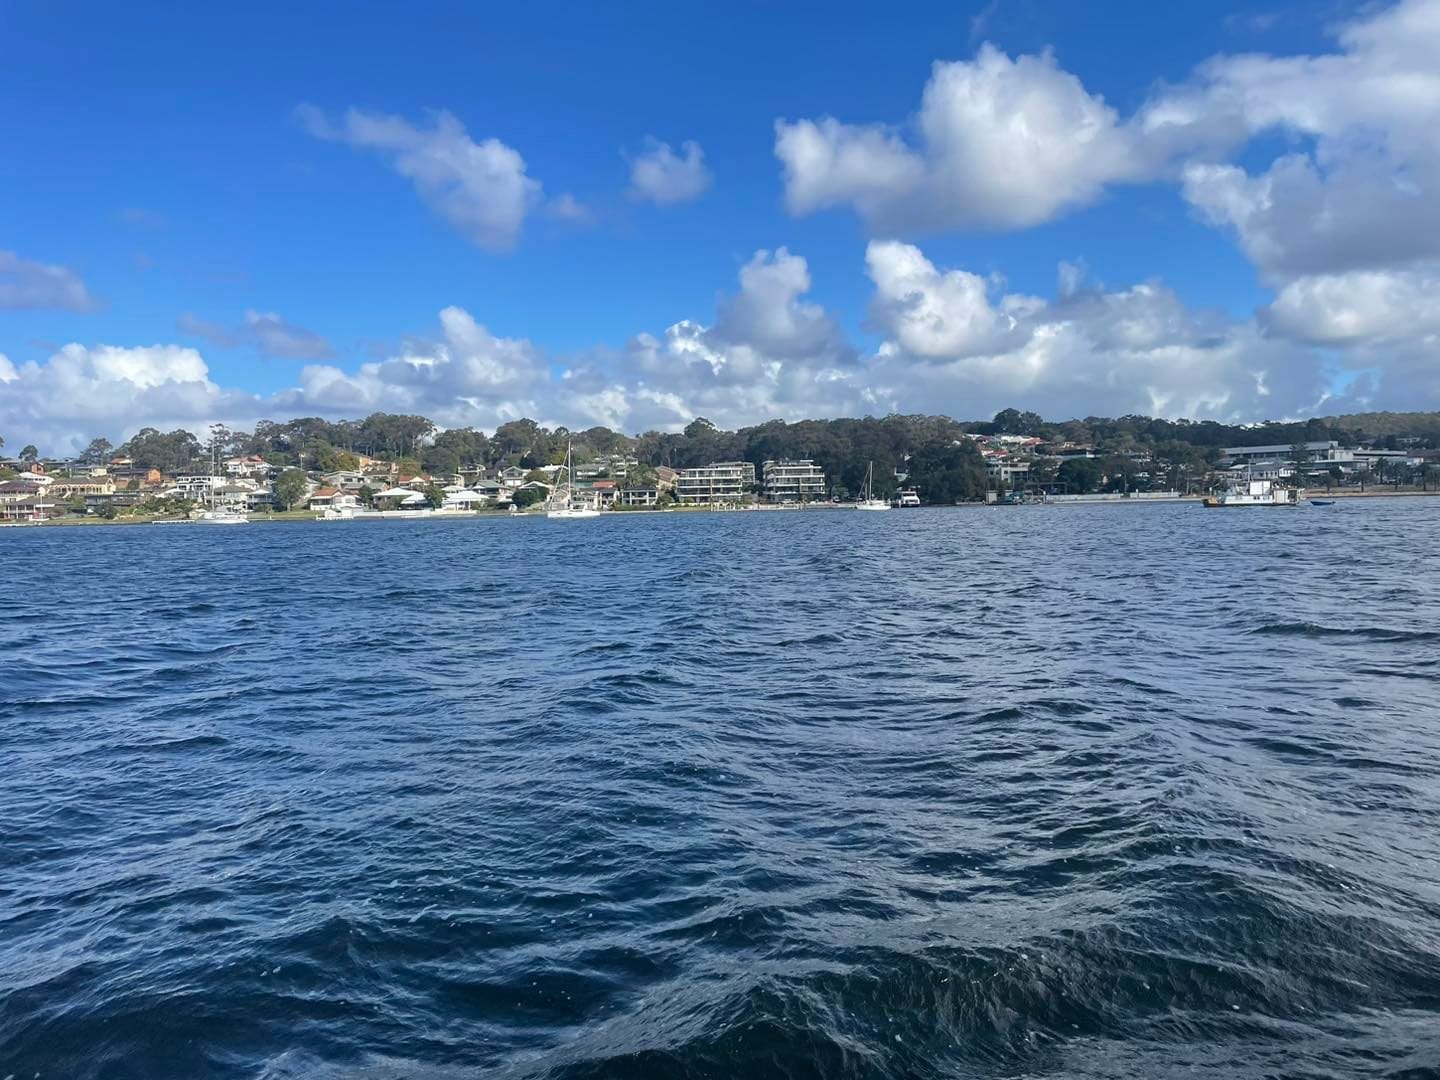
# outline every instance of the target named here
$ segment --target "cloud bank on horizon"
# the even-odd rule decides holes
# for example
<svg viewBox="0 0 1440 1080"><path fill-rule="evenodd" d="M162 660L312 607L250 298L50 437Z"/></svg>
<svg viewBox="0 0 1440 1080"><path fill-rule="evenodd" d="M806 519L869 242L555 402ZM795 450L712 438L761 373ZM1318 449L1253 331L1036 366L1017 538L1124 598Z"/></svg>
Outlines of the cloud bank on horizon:
<svg viewBox="0 0 1440 1080"><path fill-rule="evenodd" d="M782 245L754 251L710 311L676 311L668 328L636 326L623 346L557 351L486 330L487 311L440 305L434 339L393 345L382 358L350 363L325 335L254 308L215 322L180 312L169 324L211 345L303 362L284 389L260 392L220 380L194 344L68 344L21 362L0 353L0 436L65 449L138 429L301 415L356 416L375 410L424 413L444 426L490 426L523 416L574 426L677 429L700 414L723 426L827 416L936 411L973 419L1013 404L1052 417L1134 413L1244 421L1372 407L1440 409L1440 0L1405 0L1337 26L1330 51L1299 55L1221 54L1202 62L1180 84L1160 84L1126 116L1047 52L1015 56L983 43L969 60L935 61L913 117L862 124L827 115L778 120L755 138L772 141L786 210L797 221L828 216L865 234L856 241L855 272L865 274L867 342L846 334L846 316L813 300L812 264ZM1055 287L1044 297L1010 290L998 274L937 257L928 250L954 234L1031 231L1144 184L1170 187L1200 220L1237 245L1266 291L1250 317L1194 308L1159 278L1106 286L1073 261L1055 259ZM351 108L335 115L304 105L296 114L306 134L363 153L408 182L412 195L465 241L495 258L526 241L526 222L541 209L553 220L590 220L596 211L567 194L550 198L520 152L492 135L477 139L448 111L415 118ZM696 139L672 145L647 136L639 154L624 153L630 180L619 201L658 216L723 200L728 166L716 170ZM97 305L81 275L36 253L0 251L0 309L92 311Z"/></svg>

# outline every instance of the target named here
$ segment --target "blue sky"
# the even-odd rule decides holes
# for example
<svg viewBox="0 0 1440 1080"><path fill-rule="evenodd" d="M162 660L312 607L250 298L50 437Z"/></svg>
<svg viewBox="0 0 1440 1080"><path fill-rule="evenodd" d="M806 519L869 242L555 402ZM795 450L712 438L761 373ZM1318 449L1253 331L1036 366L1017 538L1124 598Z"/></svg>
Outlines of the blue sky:
<svg viewBox="0 0 1440 1080"><path fill-rule="evenodd" d="M113 438L142 422L197 424L312 411L345 416L384 406L487 427L524 408L561 422L673 427L703 410L722 422L895 409L981 415L1000 405L1203 413L1238 418L1433 395L1433 313L1416 311L1396 365L1381 355L1389 336L1311 332L1349 273L1410 275L1377 289L1387 297L1423 294L1436 253L1425 248L1304 264L1264 252L1305 245L1235 211L1235 175L1195 181L1189 169L1225 167L1262 181L1290 154L1311 160L1338 199L1350 174L1337 157L1364 130L1386 143L1384 167L1420 187L1415 222L1429 220L1437 153L1405 135L1440 117L1427 93L1360 116L1343 108L1344 78L1325 70L1277 87L1297 64L1326 58L1382 73L1438 22L1429 1L1382 7L1114 3L1100 6L1004 0L966 5L639 4L496 7L416 3L400 14L374 6L0 3L1 175L0 295L0 435L72 442L94 427ZM465 141L421 147L422 169L493 138L536 183L504 243L476 237L383 146L356 125L393 121L422 143L445 112ZM856 158L858 173L804 166L823 198L799 206L775 124L837 120L834 147L875 124L910 151L902 169L929 179L884 192L883 155ZM926 146L924 93L937 61L953 63L970 96L997 91L944 152ZM699 180L660 198L636 193L631 171L657 141L704 155ZM1093 174L1071 197L1009 213L1002 188L1006 169L1044 189L1048 167L1058 188ZM1079 101L1113 113L1096 146L1072 147L1065 110ZM1118 342L1106 326L1158 320L1185 325L1166 339ZM872 259L899 259L903 243L931 267L878 286ZM1184 107L1183 137L1139 135L1140 117ZM1135 315L1133 286L1160 283L1168 313ZM1061 262L1085 267L1078 305L1057 298ZM487 332L478 345L439 316L453 307ZM745 287L739 274L760 251L775 272ZM272 315L285 336L262 339L245 314ZM1180 386L1175 371L1208 364L1206 380ZM507 370L466 382L465 360ZM1276 97L1236 112L1235 90ZM1054 100L1063 117L1051 130L1035 120ZM999 145L1021 127L1039 150ZM1065 346L1039 359L1023 351L1057 339ZM985 280L979 298L950 272ZM665 336L687 319L700 336Z"/></svg>

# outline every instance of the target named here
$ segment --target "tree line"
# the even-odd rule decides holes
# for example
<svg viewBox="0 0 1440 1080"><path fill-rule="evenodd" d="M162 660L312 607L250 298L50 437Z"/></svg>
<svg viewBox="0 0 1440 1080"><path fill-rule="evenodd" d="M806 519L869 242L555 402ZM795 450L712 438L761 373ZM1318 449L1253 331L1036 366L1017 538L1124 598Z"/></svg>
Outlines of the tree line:
<svg viewBox="0 0 1440 1080"><path fill-rule="evenodd" d="M632 436L599 426L576 430L544 427L532 419L511 420L488 434L473 428L440 429L426 416L377 412L357 421L302 417L283 422L264 420L248 432L216 424L203 440L184 428L166 432L146 426L119 447L96 437L79 457L96 465L122 454L139 466L172 474L202 470L213 452L225 457L255 454L278 466L321 472L359 468L362 456L400 463L402 473L453 474L474 466L534 468L561 462L570 443L581 464L607 454L626 454L648 467L686 468L727 460L750 461L759 469L769 459L811 459L821 466L836 493L855 494L873 462L877 495L890 496L897 487L897 470L935 502L979 497L987 486L983 459L966 435L1021 435L1094 448L1099 460L1036 468L1031 480L1089 490L1104 476L1113 487L1134 486L1139 478L1137 459L1150 459L1151 482L1169 483L1208 470L1225 446L1335 440L1345 447L1363 444L1436 446L1440 439L1440 413L1376 413L1252 425L1154 418L1137 415L1047 421L1033 412L1005 409L987 421L962 422L945 416L906 415L790 422L774 420L736 430L725 430L700 417L678 432L649 431ZM27 445L20 458L34 460L39 452Z"/></svg>

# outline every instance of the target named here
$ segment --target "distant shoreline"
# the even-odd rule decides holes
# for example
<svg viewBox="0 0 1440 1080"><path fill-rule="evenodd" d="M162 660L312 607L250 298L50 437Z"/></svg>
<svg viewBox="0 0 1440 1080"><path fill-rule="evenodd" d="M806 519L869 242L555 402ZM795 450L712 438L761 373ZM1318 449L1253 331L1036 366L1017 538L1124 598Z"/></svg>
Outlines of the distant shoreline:
<svg viewBox="0 0 1440 1080"><path fill-rule="evenodd" d="M1102 498L1055 502L1034 502L1022 504L1007 504L972 502L954 505L933 504L909 508L894 508L895 513L905 513L915 509L1010 509L1017 505L1053 508L1076 506L1157 506L1201 503L1202 495L1189 495L1160 499L1134 498ZM753 512L788 513L854 510L853 503L810 503L802 506L759 504L753 506L716 509L701 506L675 507L669 510L606 511L605 517L653 516L662 514L747 513ZM42 522L0 522L0 528L136 526L164 523L177 525L195 523L171 517L158 517L105 519L93 518L63 518ZM1345 500L1440 497L1440 490L1424 491L1410 490L1324 491L1306 489L1301 503L1310 499ZM516 515L501 511L480 511L467 513L449 513L420 518L411 517L387 519L384 515L366 516L355 521L411 520L427 521L543 518L543 511L526 511ZM288 524L320 521L315 512L306 510L251 516L251 524Z"/></svg>

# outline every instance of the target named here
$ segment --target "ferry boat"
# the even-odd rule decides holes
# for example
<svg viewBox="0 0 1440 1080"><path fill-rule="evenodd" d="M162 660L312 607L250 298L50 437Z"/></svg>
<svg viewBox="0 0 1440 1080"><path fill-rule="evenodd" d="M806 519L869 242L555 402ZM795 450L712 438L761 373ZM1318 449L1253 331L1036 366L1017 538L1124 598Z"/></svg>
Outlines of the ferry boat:
<svg viewBox="0 0 1440 1080"><path fill-rule="evenodd" d="M1220 494L1206 497L1203 501L1203 506L1210 508L1243 507L1293 507L1299 504L1301 492L1297 489L1280 486L1267 479L1257 480L1234 481Z"/></svg>
<svg viewBox="0 0 1440 1080"><path fill-rule="evenodd" d="M907 508L918 507L922 504L915 488L908 488L900 491L897 498L895 505L900 508Z"/></svg>

